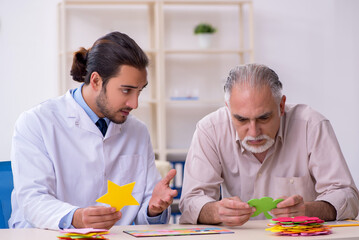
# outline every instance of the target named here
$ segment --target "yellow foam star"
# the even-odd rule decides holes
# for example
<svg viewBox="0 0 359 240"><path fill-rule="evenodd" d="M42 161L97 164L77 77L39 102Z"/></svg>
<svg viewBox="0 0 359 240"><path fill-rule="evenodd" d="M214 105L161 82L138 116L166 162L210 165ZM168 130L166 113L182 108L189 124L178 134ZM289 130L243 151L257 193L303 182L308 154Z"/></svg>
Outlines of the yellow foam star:
<svg viewBox="0 0 359 240"><path fill-rule="evenodd" d="M108 189L107 193L102 196L95 201L107 204L108 204L112 207L115 207L117 211L120 211L124 206L131 205L139 205L139 204L135 198L131 194L133 190L135 183L135 182L130 183L122 186L120 186L108 180Z"/></svg>

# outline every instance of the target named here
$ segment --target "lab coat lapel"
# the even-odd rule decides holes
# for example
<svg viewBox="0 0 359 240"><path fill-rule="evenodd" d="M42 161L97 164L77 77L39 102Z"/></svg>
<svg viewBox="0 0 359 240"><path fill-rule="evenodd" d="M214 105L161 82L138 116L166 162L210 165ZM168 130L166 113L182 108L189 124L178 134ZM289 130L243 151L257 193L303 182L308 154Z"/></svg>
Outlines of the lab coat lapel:
<svg viewBox="0 0 359 240"><path fill-rule="evenodd" d="M110 123L108 127L107 134L106 132L105 138L109 138L115 135L120 134L121 130L121 129L126 122L122 124L118 124L111 122Z"/></svg>
<svg viewBox="0 0 359 240"><path fill-rule="evenodd" d="M93 133L103 138L102 134L98 128L92 121L85 111L84 110L73 98L70 91L68 91L65 98L67 111L68 121L69 125L73 127L78 127L85 130Z"/></svg>

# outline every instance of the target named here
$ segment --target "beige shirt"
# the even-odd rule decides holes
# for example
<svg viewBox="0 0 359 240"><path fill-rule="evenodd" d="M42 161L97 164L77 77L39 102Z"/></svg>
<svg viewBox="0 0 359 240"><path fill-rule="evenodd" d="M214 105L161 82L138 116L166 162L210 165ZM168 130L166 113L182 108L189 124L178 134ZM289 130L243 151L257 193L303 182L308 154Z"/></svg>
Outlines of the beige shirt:
<svg viewBox="0 0 359 240"><path fill-rule="evenodd" d="M287 105L284 115L281 119L280 127L275 140L275 144L269 149L263 163L259 162L252 153L241 147L240 141L231 120L230 113L227 107L223 107L203 118L197 125L187 157L185 165L184 179L180 204L181 216L180 223L189 223L196 224L201 209L206 203L220 200L220 193L224 198L235 196L246 202L252 198L270 197L274 199L297 194L301 195L305 201L326 201L332 204L337 212L337 219L354 218L358 215L359 201L359 194L342 153L330 122L323 116L306 105ZM265 219L263 213L251 219Z"/></svg>

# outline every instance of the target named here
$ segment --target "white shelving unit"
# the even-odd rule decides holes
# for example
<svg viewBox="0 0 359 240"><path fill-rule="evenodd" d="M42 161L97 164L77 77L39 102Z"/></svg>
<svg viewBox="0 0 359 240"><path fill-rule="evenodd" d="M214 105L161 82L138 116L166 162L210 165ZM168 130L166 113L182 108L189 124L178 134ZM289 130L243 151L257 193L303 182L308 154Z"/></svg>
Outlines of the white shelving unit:
<svg viewBox="0 0 359 240"><path fill-rule="evenodd" d="M146 123L149 129L157 159L162 161L180 158L184 160L184 156L187 152L197 121L207 114L224 105L223 94L223 82L230 69L236 65L253 61L252 2L235 0L230 1L212 0L207 1L137 0L128 1L116 0L105 1L95 0L65 0L59 4L59 93L63 94L67 89L79 86L71 78L69 74L72 61L72 54L80 47L89 48L96 39L112 31L119 31L127 34L137 42L150 58L149 75L149 84L140 97L140 107L133 113L139 118ZM209 22L216 27L218 31L214 36L212 47L208 49L199 49L193 30L194 26L200 22ZM174 96L185 97L190 95L195 96L199 100L170 100Z"/></svg>

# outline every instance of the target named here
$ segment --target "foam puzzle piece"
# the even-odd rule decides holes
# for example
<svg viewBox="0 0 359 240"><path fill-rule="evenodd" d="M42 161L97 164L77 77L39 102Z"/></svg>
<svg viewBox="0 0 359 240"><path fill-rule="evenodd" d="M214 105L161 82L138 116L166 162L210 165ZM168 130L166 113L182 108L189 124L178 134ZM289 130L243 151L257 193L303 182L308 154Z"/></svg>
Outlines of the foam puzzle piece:
<svg viewBox="0 0 359 240"><path fill-rule="evenodd" d="M131 205L140 205L137 201L132 195L132 192L135 185L135 182L130 183L122 186L120 186L108 180L108 190L106 194L96 200L98 202L108 204L112 207L115 207L117 211L120 211L124 206Z"/></svg>
<svg viewBox="0 0 359 240"><path fill-rule="evenodd" d="M295 217L285 217L275 218L271 220L272 223L289 224L294 224L296 223L304 225L312 223L324 223L324 220L322 220L317 217L298 216L297 216Z"/></svg>
<svg viewBox="0 0 359 240"><path fill-rule="evenodd" d="M275 218L271 220L268 225L272 227L266 229L266 231L271 231L277 235L286 236L309 236L322 235L331 234L331 227L327 225L323 225L324 221L316 217L298 216L296 217L285 217Z"/></svg>
<svg viewBox="0 0 359 240"><path fill-rule="evenodd" d="M57 236L58 239L67 240L80 239L78 240L92 239L100 240L99 239L105 240L109 240L103 236L109 234L109 231L106 229L83 228L82 228L78 229L66 229L60 230L60 233L64 234L62 235Z"/></svg>
<svg viewBox="0 0 359 240"><path fill-rule="evenodd" d="M263 213L267 219L272 219L272 216L267 212L269 211L275 208L276 208L278 203L284 200L285 199L279 199L273 200L273 198L269 197L263 197L260 199L252 199L247 202L251 207L255 207L256 209L256 210L251 217L253 217L257 216L261 213Z"/></svg>
<svg viewBox="0 0 359 240"><path fill-rule="evenodd" d="M59 231L62 233L71 233L82 234L97 233L108 232L108 230L107 229L103 229L87 228L81 228L77 229L64 229Z"/></svg>

